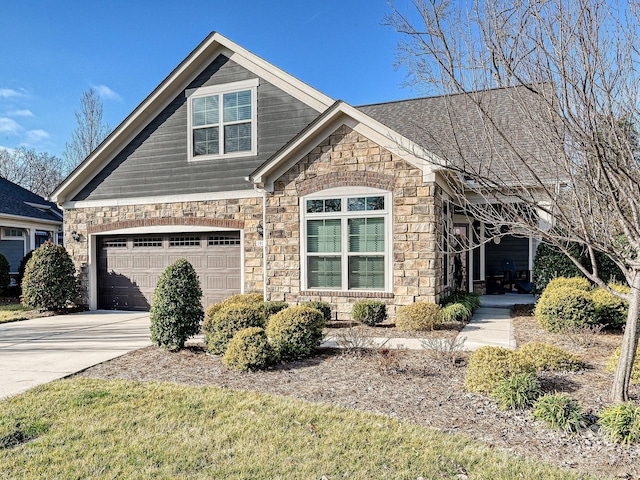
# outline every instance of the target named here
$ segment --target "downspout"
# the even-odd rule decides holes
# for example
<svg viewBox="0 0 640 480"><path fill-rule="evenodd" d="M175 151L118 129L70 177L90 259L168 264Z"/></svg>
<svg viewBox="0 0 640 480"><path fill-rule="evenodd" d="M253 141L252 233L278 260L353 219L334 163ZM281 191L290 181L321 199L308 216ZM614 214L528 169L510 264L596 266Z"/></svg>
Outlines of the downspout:
<svg viewBox="0 0 640 480"><path fill-rule="evenodd" d="M266 209L267 193L265 189L262 189L263 197L262 214L263 236L262 240L263 244L263 298L267 301L267 236L267 232L268 232L266 220Z"/></svg>

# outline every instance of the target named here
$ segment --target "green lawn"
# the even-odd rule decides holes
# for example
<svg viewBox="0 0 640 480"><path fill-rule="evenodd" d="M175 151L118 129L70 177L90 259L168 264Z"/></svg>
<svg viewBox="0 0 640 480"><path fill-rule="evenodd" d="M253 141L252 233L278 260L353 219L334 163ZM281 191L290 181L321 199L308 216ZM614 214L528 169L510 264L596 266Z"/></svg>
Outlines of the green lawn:
<svg viewBox="0 0 640 480"><path fill-rule="evenodd" d="M453 478L464 472L472 479L526 478L547 479L579 478L560 469L500 452L468 438L450 435L382 416L273 396L207 387L192 387L161 383L143 383L75 378L51 383L0 403L0 478L128 478L307 479L380 479Z"/></svg>
<svg viewBox="0 0 640 480"><path fill-rule="evenodd" d="M9 304L7 305L0 305L0 323L3 323L15 321L24 320L28 318L32 318L37 312L32 307L28 307L24 305L20 304Z"/></svg>

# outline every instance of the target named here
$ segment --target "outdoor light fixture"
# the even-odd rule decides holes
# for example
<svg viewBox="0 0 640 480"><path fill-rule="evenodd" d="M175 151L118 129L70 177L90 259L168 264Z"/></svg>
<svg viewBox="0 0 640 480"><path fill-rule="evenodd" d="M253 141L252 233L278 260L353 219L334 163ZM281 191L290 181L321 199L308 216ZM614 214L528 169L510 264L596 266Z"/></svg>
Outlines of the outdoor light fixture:
<svg viewBox="0 0 640 480"><path fill-rule="evenodd" d="M257 232L260 237L263 238L264 234L264 228L262 224L263 223L259 223L257 227Z"/></svg>
<svg viewBox="0 0 640 480"><path fill-rule="evenodd" d="M71 232L71 235L74 241L79 242L81 239L81 234L75 230Z"/></svg>

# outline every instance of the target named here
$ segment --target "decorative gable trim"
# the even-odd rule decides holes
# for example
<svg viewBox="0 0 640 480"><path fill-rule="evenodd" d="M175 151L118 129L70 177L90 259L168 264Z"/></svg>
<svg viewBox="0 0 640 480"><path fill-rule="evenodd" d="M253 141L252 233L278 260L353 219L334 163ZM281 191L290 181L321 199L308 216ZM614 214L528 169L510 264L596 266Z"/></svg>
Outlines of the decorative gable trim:
<svg viewBox="0 0 640 480"><path fill-rule="evenodd" d="M120 152L122 148L130 142L178 95L196 78L198 74L218 56L223 55L318 111L323 112L333 103L332 99L252 53L218 33L213 31L199 46L194 49L144 101L55 189L50 197L51 201L61 204L71 199Z"/></svg>
<svg viewBox="0 0 640 480"><path fill-rule="evenodd" d="M423 171L424 181L434 181L436 172L443 163L436 155L428 151L377 121L342 101L338 101L255 171L247 178L257 187L272 191L276 180L315 148L317 144L326 138L340 126L345 125L375 142L382 147Z"/></svg>

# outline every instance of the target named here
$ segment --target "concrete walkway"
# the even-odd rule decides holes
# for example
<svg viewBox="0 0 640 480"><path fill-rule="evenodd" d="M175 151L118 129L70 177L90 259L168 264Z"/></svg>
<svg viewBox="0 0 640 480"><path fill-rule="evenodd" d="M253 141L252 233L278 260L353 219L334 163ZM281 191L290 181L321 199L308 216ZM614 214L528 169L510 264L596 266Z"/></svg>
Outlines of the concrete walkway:
<svg viewBox="0 0 640 480"><path fill-rule="evenodd" d="M9 323L0 324L0 398L11 396L25 391L35 386L64 377L97 364L122 355L133 350L151 345L149 328L150 324L149 312L126 312L96 311L60 316L54 316Z"/></svg>
<svg viewBox="0 0 640 480"><path fill-rule="evenodd" d="M536 297L531 295L506 293L502 295L485 295L481 297L481 306L474 313L470 321L457 336L460 341L464 338L464 344L463 349L467 351L474 351L483 346L498 346L513 349L517 348L511 318L511 310L515 304L532 304L536 302Z"/></svg>

